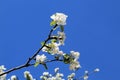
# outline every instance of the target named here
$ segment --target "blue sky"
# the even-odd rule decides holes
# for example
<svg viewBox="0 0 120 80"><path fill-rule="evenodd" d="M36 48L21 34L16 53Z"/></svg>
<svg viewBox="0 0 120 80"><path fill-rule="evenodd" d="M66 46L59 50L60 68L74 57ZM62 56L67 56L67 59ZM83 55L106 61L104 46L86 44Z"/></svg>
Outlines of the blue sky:
<svg viewBox="0 0 120 80"><path fill-rule="evenodd" d="M54 0L4 0L0 0L0 65L4 64L5 65L7 69L23 64L29 57L33 55L33 54L40 46L40 42L45 40L49 31L52 28L49 26L50 20L51 22L50 16L55 13L57 12L61 12L66 14L69 16L67 21L67 25L65 27L65 32L67 36L66 43L65 41L65 46L62 47L62 50L67 53L71 50L79 51L81 54L79 61L80 61L82 68L77 72L77 76L81 76L84 72L84 70L87 70L92 71L94 68L99 67L101 71L97 74L91 75L89 80L112 80L119 79L120 65L119 63L120 53L120 9L119 0ZM25 70L29 70L33 76L39 79L39 74L40 76L43 71L48 71L52 73L53 73L53 69L58 66L60 66L61 72L62 72L66 75L70 73L72 71L69 71L68 66L61 63L55 62L57 63L50 63L48 64L49 68L49 70L45 70L42 65L36 68L32 67L13 72L7 75L9 76L15 74L19 76L20 80L23 80L23 73Z"/></svg>

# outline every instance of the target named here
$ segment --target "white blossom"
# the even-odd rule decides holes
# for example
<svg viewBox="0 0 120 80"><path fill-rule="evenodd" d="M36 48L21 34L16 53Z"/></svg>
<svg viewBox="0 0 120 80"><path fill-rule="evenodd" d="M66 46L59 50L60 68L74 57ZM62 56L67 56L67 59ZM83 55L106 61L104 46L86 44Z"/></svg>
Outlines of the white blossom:
<svg viewBox="0 0 120 80"><path fill-rule="evenodd" d="M5 75L0 76L0 80L6 80L6 75L7 77L6 73ZM1 74L1 73L0 72L0 74Z"/></svg>
<svg viewBox="0 0 120 80"><path fill-rule="evenodd" d="M60 56L62 56L64 54L63 51L59 51L57 54Z"/></svg>
<svg viewBox="0 0 120 80"><path fill-rule="evenodd" d="M7 69L3 66L5 65L1 65L0 67L0 71L6 70Z"/></svg>
<svg viewBox="0 0 120 80"><path fill-rule="evenodd" d="M86 80L88 80L89 76L88 78L88 75L84 75L83 79Z"/></svg>
<svg viewBox="0 0 120 80"><path fill-rule="evenodd" d="M59 47L57 43L52 43L51 47L52 45L51 52L53 54L55 54L59 52Z"/></svg>
<svg viewBox="0 0 120 80"><path fill-rule="evenodd" d="M58 73L57 72L56 77L62 77L65 76L61 73Z"/></svg>
<svg viewBox="0 0 120 80"><path fill-rule="evenodd" d="M66 25L66 19L68 16L62 13L56 13L52 15L51 18L52 20L53 18L53 22L54 20L57 24L58 25Z"/></svg>
<svg viewBox="0 0 120 80"><path fill-rule="evenodd" d="M95 72L99 72L100 70L101 69L97 68L93 71Z"/></svg>
<svg viewBox="0 0 120 80"><path fill-rule="evenodd" d="M88 77L89 72L86 70L84 75L83 78L84 80L88 80L89 76Z"/></svg>
<svg viewBox="0 0 120 80"><path fill-rule="evenodd" d="M50 78L52 77L51 73L50 75L49 72L43 72L43 75L39 77L43 80L52 80Z"/></svg>
<svg viewBox="0 0 120 80"><path fill-rule="evenodd" d="M59 45L64 45L64 42L66 38L65 33L63 32L58 31L58 35Z"/></svg>
<svg viewBox="0 0 120 80"><path fill-rule="evenodd" d="M81 67L79 63L79 62L74 60L74 62L73 60L70 64L70 70L74 70L74 71L80 68Z"/></svg>
<svg viewBox="0 0 120 80"><path fill-rule="evenodd" d="M46 45L49 47L44 46L46 47L43 47L42 51L45 52L51 53L53 55L58 53L59 51L59 47L58 43L52 42Z"/></svg>
<svg viewBox="0 0 120 80"><path fill-rule="evenodd" d="M43 75L41 76L40 77L41 80L65 80L61 77L65 76L63 74L58 72L59 68L55 68L54 71L55 69L55 74L53 75L49 74L49 72L43 72Z"/></svg>
<svg viewBox="0 0 120 80"><path fill-rule="evenodd" d="M88 71L86 69L85 74L88 74Z"/></svg>
<svg viewBox="0 0 120 80"><path fill-rule="evenodd" d="M44 72L43 74L44 76L48 76L49 74L49 72Z"/></svg>
<svg viewBox="0 0 120 80"><path fill-rule="evenodd" d="M27 80L28 76L30 80L34 80L32 76L29 71L25 71L24 74L24 76Z"/></svg>
<svg viewBox="0 0 120 80"><path fill-rule="evenodd" d="M58 73L54 76L54 80L65 80L61 78L64 76L62 73Z"/></svg>
<svg viewBox="0 0 120 80"><path fill-rule="evenodd" d="M76 59L77 60L79 58L80 54L79 52L71 51L70 52L72 57Z"/></svg>
<svg viewBox="0 0 120 80"><path fill-rule="evenodd" d="M56 68L54 69L55 73L59 71L59 68Z"/></svg>
<svg viewBox="0 0 120 80"><path fill-rule="evenodd" d="M41 55L37 55L36 58L36 62L42 63L43 62L47 59L45 55L43 54Z"/></svg>
<svg viewBox="0 0 120 80"><path fill-rule="evenodd" d="M73 79L75 75L75 73L71 73L73 74L68 75L67 79L68 77L68 80L73 80Z"/></svg>
<svg viewBox="0 0 120 80"><path fill-rule="evenodd" d="M42 49L43 52L46 52L50 49L44 46Z"/></svg>
<svg viewBox="0 0 120 80"><path fill-rule="evenodd" d="M12 75L11 78L11 80L17 80L17 79L16 75Z"/></svg>
<svg viewBox="0 0 120 80"><path fill-rule="evenodd" d="M6 69L3 64L2 66L1 64L0 69L0 74L4 73L4 69L5 71ZM7 75L5 74L1 76L0 75L0 80L5 80Z"/></svg>

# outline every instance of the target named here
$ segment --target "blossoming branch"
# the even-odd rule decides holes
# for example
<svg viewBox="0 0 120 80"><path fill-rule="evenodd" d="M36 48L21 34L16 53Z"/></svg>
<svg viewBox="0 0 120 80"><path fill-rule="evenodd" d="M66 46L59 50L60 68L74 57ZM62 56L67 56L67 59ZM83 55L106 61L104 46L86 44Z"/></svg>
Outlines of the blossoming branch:
<svg viewBox="0 0 120 80"><path fill-rule="evenodd" d="M6 78L7 74L16 70L22 69L23 68L32 66L37 67L40 65L43 65L45 69L49 69L47 65L48 61L49 62L59 61L69 65L69 69L75 71L82 67L81 66L78 60L79 60L80 54L78 51L70 51L70 53L66 53L60 49L60 45L61 46L65 45L66 35L64 29L65 24L66 26L66 21L68 17L68 16L63 13L56 13L49 17L52 19L52 20L50 24L52 27L52 28L49 33L47 39L45 41L41 42L41 47L34 53L32 57L28 58L28 60L23 64L17 67L10 69L6 71L5 72L6 68L4 68L4 65L1 65L0 68L0 80L6 80ZM64 80L63 77L64 75L63 74L58 72L59 70L59 68L56 68L55 70L55 74L53 75L48 72L44 72L42 76L40 76L40 79L45 80ZM25 71L24 74L24 78L25 76L26 80L36 80L29 71ZM73 80L77 79L77 80L79 79L75 78L75 73L73 73L67 76L68 80ZM10 79L7 80L18 80L18 77L16 75L12 75ZM88 78L88 74L90 74L86 71L84 76L82 78L85 80L89 79ZM50 56L54 56L54 58L52 60L47 57L44 53L48 53ZM98 72L99 70L100 69L95 69L94 72ZM57 29L58 27L59 29L59 30ZM58 33L55 33L56 32Z"/></svg>

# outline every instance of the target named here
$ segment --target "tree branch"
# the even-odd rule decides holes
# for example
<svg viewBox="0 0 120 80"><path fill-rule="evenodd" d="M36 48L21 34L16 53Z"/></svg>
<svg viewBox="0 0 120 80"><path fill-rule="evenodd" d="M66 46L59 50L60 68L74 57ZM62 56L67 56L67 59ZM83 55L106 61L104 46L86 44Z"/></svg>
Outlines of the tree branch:
<svg viewBox="0 0 120 80"><path fill-rule="evenodd" d="M25 64L12 68L5 72L1 74L0 75L1 76L5 74L7 74L13 71L21 69L27 67L33 66L35 63L34 64L30 64L26 65ZM48 63L58 61L64 61L62 60L54 59L52 60L48 60L44 63Z"/></svg>
<svg viewBox="0 0 120 80"><path fill-rule="evenodd" d="M25 64L21 65L17 67L12 68L1 74L0 75L1 76L5 74L7 74L14 71L27 67L32 66L30 63L36 56L37 54L38 56L38 54L46 44L51 38L52 33L54 30L58 25L56 24L50 31L48 35L48 38L45 40L43 45L34 53L32 57L28 58L28 59ZM46 63L48 62L52 62L51 61L47 61ZM57 61L55 60L51 60L53 61Z"/></svg>

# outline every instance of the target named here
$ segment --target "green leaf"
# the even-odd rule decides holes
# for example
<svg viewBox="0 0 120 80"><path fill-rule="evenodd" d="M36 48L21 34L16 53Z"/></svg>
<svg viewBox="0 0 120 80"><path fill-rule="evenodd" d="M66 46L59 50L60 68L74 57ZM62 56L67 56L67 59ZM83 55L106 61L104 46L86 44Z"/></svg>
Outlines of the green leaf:
<svg viewBox="0 0 120 80"><path fill-rule="evenodd" d="M53 43L58 41L56 39L52 39L51 42L53 42Z"/></svg>
<svg viewBox="0 0 120 80"><path fill-rule="evenodd" d="M48 67L47 66L44 62L43 65L47 71Z"/></svg>
<svg viewBox="0 0 120 80"><path fill-rule="evenodd" d="M53 21L49 24L52 26L54 26L56 23L56 21Z"/></svg>
<svg viewBox="0 0 120 80"><path fill-rule="evenodd" d="M41 42L42 47L45 43L46 42Z"/></svg>
<svg viewBox="0 0 120 80"><path fill-rule="evenodd" d="M65 54L64 57L65 59L69 59L67 58L71 57L67 54Z"/></svg>
<svg viewBox="0 0 120 80"><path fill-rule="evenodd" d="M66 53L63 57L64 60L62 61L66 64L69 64L70 62L70 56L67 54Z"/></svg>
<svg viewBox="0 0 120 80"><path fill-rule="evenodd" d="M61 31L63 32L64 30L64 26L60 26Z"/></svg>
<svg viewBox="0 0 120 80"><path fill-rule="evenodd" d="M41 63L38 62L37 61L34 65L34 67L36 67Z"/></svg>
<svg viewBox="0 0 120 80"><path fill-rule="evenodd" d="M62 61L66 64L69 64L70 62L70 60L69 59L65 59Z"/></svg>

